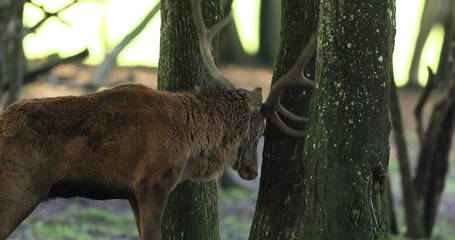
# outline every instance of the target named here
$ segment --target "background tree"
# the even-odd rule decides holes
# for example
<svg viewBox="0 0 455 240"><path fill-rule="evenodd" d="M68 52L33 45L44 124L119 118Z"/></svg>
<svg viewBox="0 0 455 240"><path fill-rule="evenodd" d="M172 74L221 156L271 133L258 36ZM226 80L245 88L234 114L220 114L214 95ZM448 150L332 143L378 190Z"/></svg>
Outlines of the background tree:
<svg viewBox="0 0 455 240"><path fill-rule="evenodd" d="M278 50L280 39L280 1L267 1L260 1L259 38L259 48L257 53L253 55L248 54L244 50L240 40L237 25L242 23L233 21L221 32L220 37L220 63L223 64L231 64L251 66L263 66L271 68L275 64L276 53ZM226 6L231 5L232 0L224 0Z"/></svg>
<svg viewBox="0 0 455 240"><path fill-rule="evenodd" d="M237 29L237 24L233 19L220 33L220 37L221 41L219 43L219 61L220 65L229 64L252 65L252 62L255 62L254 57L247 54L244 50ZM223 0L222 3L225 8L229 7L230 8L232 4L233 0Z"/></svg>
<svg viewBox="0 0 455 240"><path fill-rule="evenodd" d="M389 239L389 233L385 201L385 186L389 154L388 138L390 130L388 114L390 78L395 29L395 1L340 1L331 0L321 2L318 35L318 50L316 72L316 87L310 107L307 143L305 147L307 161L305 161L306 215L304 229L304 236L309 239Z"/></svg>
<svg viewBox="0 0 455 240"><path fill-rule="evenodd" d="M185 91L194 90L194 85L203 86L209 84L210 77L201 59L196 32L191 14L191 8L190 1L162 0L161 5L160 63L158 70L158 89L170 91ZM211 240L219 238L218 201L217 185L216 181L205 183L196 183L187 181L179 185L170 195L164 215L162 229L163 239L186 239L191 240L198 239ZM201 1L205 23L209 27L222 18L222 8L219 0ZM216 40L214 46L213 52L217 53Z"/></svg>
<svg viewBox="0 0 455 240"><path fill-rule="evenodd" d="M262 63L267 67L272 67L275 62L276 58L276 54L279 48L280 38L280 1L272 1L262 0L260 4L260 15L259 38L259 50L257 54L261 60Z"/></svg>
<svg viewBox="0 0 455 240"><path fill-rule="evenodd" d="M256 209L249 239L303 239L302 228L305 216L305 204L304 199L306 192L303 187L304 175L304 166L303 147L305 142L304 138L292 138L282 134L270 123L266 127L260 186ZM291 69L302 50L311 37L316 31L319 8L319 1L307 0L303 1L297 0L282 0L281 5L282 12L281 25L281 41L272 80L272 85ZM308 106L311 93L310 89L304 89L300 87L293 87L285 92L281 101L284 107L300 115L307 115ZM314 62L311 62L305 76L314 77ZM305 126L292 126L301 128Z"/></svg>
<svg viewBox="0 0 455 240"><path fill-rule="evenodd" d="M22 0L8 0L4 1L1 1L0 6L0 84L0 98L2 98L6 90L8 90L8 97L6 101L7 106L19 98L20 88L22 84L23 74L23 54L22 43L23 29L22 20L24 1Z"/></svg>
<svg viewBox="0 0 455 240"><path fill-rule="evenodd" d="M397 148L403 194L405 214L405 221L407 228L406 236L414 238L427 238L431 236L435 222L441 197L449 168L449 158L454 129L455 107L455 63L447 60L455 55L453 48L444 55L448 58L444 62L448 65L443 68L444 70L438 69L438 72L443 72L437 81L438 75L433 74L429 67L429 79L415 107L414 112L416 118L417 126L416 130L420 145L418 152L416 172L412 178L410 166L410 161L403 123L399 102L399 96L396 86L392 84L391 97L391 104L390 108L394 133L394 137ZM431 93L440 84L443 93L433 106L426 126L424 127L423 110Z"/></svg>

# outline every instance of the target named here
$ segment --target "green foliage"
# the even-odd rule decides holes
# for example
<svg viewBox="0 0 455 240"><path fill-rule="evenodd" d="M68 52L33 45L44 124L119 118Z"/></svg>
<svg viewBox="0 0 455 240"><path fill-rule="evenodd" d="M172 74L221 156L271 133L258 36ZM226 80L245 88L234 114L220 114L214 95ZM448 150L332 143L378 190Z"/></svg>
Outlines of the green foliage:
<svg viewBox="0 0 455 240"><path fill-rule="evenodd" d="M243 240L248 238L254 212L254 207L258 193L256 189L231 188L229 189L220 191L220 200L221 204L220 215L220 236L222 240Z"/></svg>
<svg viewBox="0 0 455 240"><path fill-rule="evenodd" d="M16 232L14 236L16 238L31 239L35 238L48 239L60 239L64 238L79 239L93 239L93 237L107 237L122 238L134 236L137 237L137 233L136 226L134 222L134 218L131 212L119 213L111 212L93 207L83 208L73 206L68 208L64 212L60 212L56 214L40 214L34 215L25 220Z"/></svg>

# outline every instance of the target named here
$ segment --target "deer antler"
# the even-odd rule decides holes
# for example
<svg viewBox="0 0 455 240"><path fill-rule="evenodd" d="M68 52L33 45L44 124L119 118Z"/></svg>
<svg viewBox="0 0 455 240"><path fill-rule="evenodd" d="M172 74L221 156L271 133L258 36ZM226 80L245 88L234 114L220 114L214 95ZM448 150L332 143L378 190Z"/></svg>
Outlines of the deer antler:
<svg viewBox="0 0 455 240"><path fill-rule="evenodd" d="M229 81L228 79L221 74L216 66L213 58L211 52L211 44L213 37L223 29L232 19L232 15L230 10L225 18L213 26L211 29L207 30L205 24L203 20L201 8L199 0L191 0L193 21L194 21L197 32L199 43L199 45L203 61L206 66L209 73L216 81L222 85L227 88L233 89L235 87Z"/></svg>
<svg viewBox="0 0 455 240"><path fill-rule="evenodd" d="M286 125L282 120L279 115L280 114L291 120L301 122L308 122L308 119L294 114L283 107L280 102L280 99L284 91L291 85L298 85L314 88L314 82L310 81L303 75L303 71L313 55L316 49L316 34L314 34L298 58L291 70L281 77L272 87L265 103L263 104L262 109L263 114L270 119L281 132L293 137L305 137L305 131L293 129Z"/></svg>
<svg viewBox="0 0 455 240"><path fill-rule="evenodd" d="M281 115L293 121L304 122L308 122L308 119L297 115L284 108L280 103L280 99L284 91L291 85L299 85L309 87L314 87L314 83L306 78L303 74L303 71L313 55L316 48L316 35L314 35L306 46L293 67L278 81L273 86L266 101L261 108L261 112L272 121L281 132L292 137L305 137L305 131L294 129L286 125L280 117ZM211 42L214 36L231 21L232 17L231 10L224 19L214 25L211 29L207 30L202 17L202 13L200 4L200 0L191 0L193 18L197 32L201 54L204 62L211 76L219 83L225 87L232 89L235 88L230 81L220 73L214 62L211 52Z"/></svg>

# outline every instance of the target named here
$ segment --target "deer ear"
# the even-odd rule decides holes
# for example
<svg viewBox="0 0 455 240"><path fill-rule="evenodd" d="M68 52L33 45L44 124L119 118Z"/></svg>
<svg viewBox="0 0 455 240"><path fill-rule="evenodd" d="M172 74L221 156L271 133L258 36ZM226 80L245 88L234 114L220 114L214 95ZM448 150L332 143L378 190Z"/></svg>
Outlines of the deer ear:
<svg viewBox="0 0 455 240"><path fill-rule="evenodd" d="M258 87L248 93L249 100L248 103L250 107L250 109L253 108L257 108L261 106L262 104L262 88Z"/></svg>

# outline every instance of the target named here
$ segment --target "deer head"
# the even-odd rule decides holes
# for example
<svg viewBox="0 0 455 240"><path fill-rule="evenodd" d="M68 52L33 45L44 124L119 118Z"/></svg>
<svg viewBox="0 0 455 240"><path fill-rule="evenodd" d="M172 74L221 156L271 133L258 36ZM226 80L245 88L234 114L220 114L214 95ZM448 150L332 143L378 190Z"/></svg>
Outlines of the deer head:
<svg viewBox="0 0 455 240"><path fill-rule="evenodd" d="M258 174L257 147L259 138L261 137L264 131L266 125L263 117L260 111L260 108L262 104L262 97L261 88L257 88L252 91L248 93L248 102L250 109L249 114L244 117L243 123L239 123L248 127L248 128L239 148L236 161L234 162L233 169L237 171L240 177L247 180L251 180L255 178Z"/></svg>
<svg viewBox="0 0 455 240"><path fill-rule="evenodd" d="M308 122L308 119L297 115L284 108L280 103L280 99L284 91L291 85L298 85L308 87L314 87L314 83L306 78L302 73L314 53L316 48L316 37L313 36L300 55L292 69L283 76L277 83L273 85L266 101L262 104L262 96L261 89L258 88L248 93L251 100L249 103L250 111L248 118L248 124L249 128L247 136L243 140L233 167L239 174L242 178L249 179L255 178L257 174L257 160L256 151L258 140L262 135L265 127L265 119L268 118L283 133L292 137L305 137L305 131L292 128L285 124L281 117L285 117L292 121L303 122ZM213 37L231 21L232 15L229 10L227 16L208 30L204 23L200 4L200 0L191 0L193 18L197 32L202 59L210 75L216 82L225 87L231 89L235 88L229 80L224 76L220 72L216 66L211 51L211 44Z"/></svg>
<svg viewBox="0 0 455 240"><path fill-rule="evenodd" d="M310 40L298 58L292 69L280 78L272 87L268 97L264 103L259 108L264 118L268 118L280 131L289 136L294 137L305 137L305 131L294 129L286 125L281 118L280 115L293 121L302 122L308 122L307 118L296 115L283 107L280 102L280 98L285 90L292 85L297 85L314 88L314 82L309 80L303 75L303 71L313 55L316 48L316 34ZM222 30L232 19L232 13L229 11L224 19L219 22L209 29L207 29L203 21L201 8L199 0L191 0L193 19L196 27L202 59L207 68L209 73L214 80L221 85L227 88L235 88L229 80L224 76L220 72L216 66L211 51L211 42L214 36Z"/></svg>

